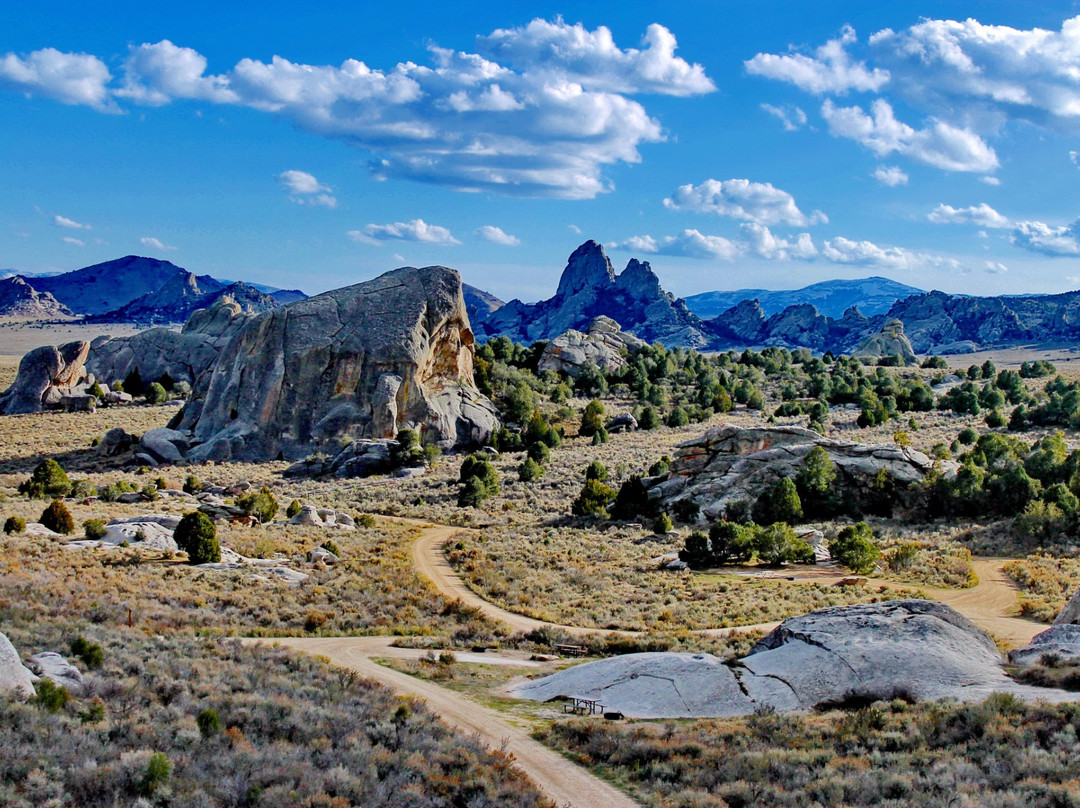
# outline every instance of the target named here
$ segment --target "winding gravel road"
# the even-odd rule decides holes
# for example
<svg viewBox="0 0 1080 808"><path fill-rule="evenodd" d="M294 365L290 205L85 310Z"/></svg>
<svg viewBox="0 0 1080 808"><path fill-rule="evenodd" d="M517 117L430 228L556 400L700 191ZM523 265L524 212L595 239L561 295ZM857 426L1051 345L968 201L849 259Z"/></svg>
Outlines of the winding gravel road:
<svg viewBox="0 0 1080 808"><path fill-rule="evenodd" d="M514 722L513 718L483 706L455 692L374 663L372 657L386 656L416 659L421 651L392 648L388 637L288 638L260 642L274 642L310 653L325 655L332 663L356 671L401 693L420 697L451 726L475 734L489 746L513 754L518 765L546 795L563 808L632 808L638 804L620 791L531 738L528 727ZM411 549L416 569L445 597L459 600L517 631L526 632L539 628L556 628L577 636L614 633L632 636L635 632L561 625L510 612L482 598L466 586L447 561L442 547L454 536L468 530L460 527L435 525L423 521L400 518L389 520L421 529ZM1023 645L1047 626L1017 616L1017 589L1002 571L1006 559L977 559L973 562L980 584L968 590L921 589L928 596L950 605L980 626L1011 645ZM457 654L459 661L522 665L529 663L512 655L490 654L480 655ZM715 637L755 629L772 630L777 622L742 627L704 630L701 634ZM830 577L814 579L826 584Z"/></svg>

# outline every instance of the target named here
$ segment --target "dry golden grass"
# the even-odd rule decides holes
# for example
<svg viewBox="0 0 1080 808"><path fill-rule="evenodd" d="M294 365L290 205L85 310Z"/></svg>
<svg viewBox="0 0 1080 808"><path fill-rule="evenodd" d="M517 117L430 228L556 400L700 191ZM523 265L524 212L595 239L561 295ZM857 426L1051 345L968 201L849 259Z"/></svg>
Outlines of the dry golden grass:
<svg viewBox="0 0 1080 808"><path fill-rule="evenodd" d="M1005 572L1021 587L1020 606L1022 615L1049 623L1055 619L1080 584L1080 558L1062 558L1044 555L1035 555L1009 562L1005 567Z"/></svg>

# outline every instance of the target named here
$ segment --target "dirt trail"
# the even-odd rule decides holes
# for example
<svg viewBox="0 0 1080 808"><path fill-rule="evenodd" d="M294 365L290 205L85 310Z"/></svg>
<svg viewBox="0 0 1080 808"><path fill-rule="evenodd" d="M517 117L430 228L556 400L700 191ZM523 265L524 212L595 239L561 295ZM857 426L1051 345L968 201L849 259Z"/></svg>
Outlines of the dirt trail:
<svg viewBox="0 0 1080 808"><path fill-rule="evenodd" d="M395 655L389 644L393 638L372 637L368 638L285 638L261 642L276 643L310 653L323 655L336 665L353 670L398 692L422 698L430 709L456 729L477 735L487 745L513 755L517 764L549 798L561 807L578 808L636 808L638 804L618 790L531 738L528 729L513 723L505 716L442 687L376 664L369 657Z"/></svg>
<svg viewBox="0 0 1080 808"><path fill-rule="evenodd" d="M329 658L332 663L356 671L401 693L417 696L454 728L477 734L487 745L513 753L519 767L554 801L570 808L592 808L598 806L629 808L637 804L621 792L529 737L529 731L504 715L439 686L376 664L371 658L381 656L416 659L423 651L391 648L389 637L291 638L267 640ZM1017 616L1017 588L1002 571L1006 559L974 559L973 564L980 584L968 590L922 588L923 593L952 607L1009 645L1024 645L1047 626ZM411 549L416 568L445 598L458 599L517 631L526 632L539 628L556 628L576 636L613 633L604 629L569 626L547 622L505 610L484 599L467 587L449 564L442 548L452 537L469 529L436 525L418 520L399 518L389 520L419 528L421 532ZM492 664L530 664L512 654L457 655L459 661ZM702 631L703 636L719 636L755 629L772 630L778 622ZM614 633L631 636L637 632L622 631Z"/></svg>
<svg viewBox="0 0 1080 808"><path fill-rule="evenodd" d="M975 558L972 562L980 584L969 589L955 590L873 581L872 585L882 584L893 587L919 590L929 597L950 606L996 637L1012 646L1027 645L1034 635L1046 629L1046 625L1018 616L1017 588L1002 570L1008 559L990 558ZM442 549L444 544L459 533L468 532L466 528L433 525L417 520L399 519L395 521L422 528L421 535L412 546L412 556L417 569L446 597L459 599L493 619L502 621L515 630L526 632L545 627L556 628L577 636L613 633L632 636L639 632L570 626L544 621L508 611L486 600L470 589L450 566ZM778 626L778 621L730 628L708 629L699 632L704 636L725 636L738 631L769 630ZM843 575L815 576L816 582L827 585L837 582Z"/></svg>

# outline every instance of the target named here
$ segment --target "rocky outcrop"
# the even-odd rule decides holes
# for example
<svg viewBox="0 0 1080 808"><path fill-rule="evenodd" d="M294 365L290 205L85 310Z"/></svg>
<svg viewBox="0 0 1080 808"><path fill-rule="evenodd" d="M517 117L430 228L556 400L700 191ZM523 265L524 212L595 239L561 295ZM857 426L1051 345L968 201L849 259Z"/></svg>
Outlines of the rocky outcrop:
<svg viewBox="0 0 1080 808"><path fill-rule="evenodd" d="M337 453L344 444L359 438L392 438L403 426L418 428L425 440L447 446L485 443L498 425L492 403L477 391L473 378L473 335L467 319L458 273L445 267L407 268L392 271L373 280L322 294L254 318L229 342L207 378L199 381L177 427L192 434L191 460L265 460L279 458L298 460L316 451Z"/></svg>
<svg viewBox="0 0 1080 808"><path fill-rule="evenodd" d="M167 374L177 381L184 381L194 387L215 361L223 348L254 316L228 297L222 297L208 308L194 312L180 332L161 327L148 329L129 337L100 337L92 342L87 363L89 370L104 382L123 379L137 367L141 377L148 382Z"/></svg>
<svg viewBox="0 0 1080 808"><path fill-rule="evenodd" d="M532 305L515 300L494 311L478 328L478 333L487 337L505 335L515 340L529 343L543 339L552 339L570 330L584 331L592 319L602 314L617 321L625 331L648 342L661 341L670 346L702 347L709 341L700 319L689 312L684 303L663 290L648 263L631 259L622 273L617 276L600 243L589 240L579 247L570 255L554 297Z"/></svg>
<svg viewBox="0 0 1080 808"><path fill-rule="evenodd" d="M20 362L15 382L0 397L0 415L11 415L41 412L47 404L58 406L62 397L83 392L77 387L87 379L86 361L91 345L84 341L76 341L57 347L43 346L27 353Z"/></svg>
<svg viewBox="0 0 1080 808"><path fill-rule="evenodd" d="M24 700L33 696L35 692L34 685L38 677L29 670L23 666L18 653L5 634L0 633L0 693L16 699Z"/></svg>
<svg viewBox="0 0 1080 808"><path fill-rule="evenodd" d="M30 657L27 661L26 667L38 677L50 679L56 684L63 687L73 696L78 696L82 695L84 688L83 674L62 655L56 652L41 652Z"/></svg>
<svg viewBox="0 0 1080 808"><path fill-rule="evenodd" d="M1080 697L1075 693L1016 684L1003 673L1001 658L991 637L949 606L926 600L904 600L824 609L787 620L755 646L747 656L729 665L710 655L657 653L625 655L579 666L512 688L517 697L541 701L572 697L599 700L605 708L636 718L727 717L766 711L802 711L857 700L888 700L900 695L921 700L952 698L964 701L982 700L994 692L1007 692L1028 700L1068 701Z"/></svg>
<svg viewBox="0 0 1080 808"><path fill-rule="evenodd" d="M42 320L67 319L72 316L72 311L47 292L40 292L34 288L20 275L0 280L0 317L22 320Z"/></svg>
<svg viewBox="0 0 1080 808"><path fill-rule="evenodd" d="M854 352L853 356L879 358L890 356L899 356L905 366L917 365L917 358L910 342L906 336L903 323L898 319L893 318L887 321L878 333L871 335L864 340Z"/></svg>
<svg viewBox="0 0 1080 808"><path fill-rule="evenodd" d="M1051 628L1035 636L1028 646L1010 651L1009 658L1012 663L1021 666L1028 666L1042 661L1043 657L1049 656L1071 661L1075 664L1080 663L1080 589L1074 594L1055 620Z"/></svg>
<svg viewBox="0 0 1080 808"><path fill-rule="evenodd" d="M621 330L617 322L606 316L598 316L591 321L585 331L569 330L547 343L538 364L538 370L553 370L576 378L587 366L593 366L607 373L612 372L626 366L628 352L646 346L644 341Z"/></svg>
<svg viewBox="0 0 1080 808"><path fill-rule="evenodd" d="M829 439L809 429L791 426L751 427L720 425L705 432L702 436L679 445L668 474L646 481L651 498L659 499L669 508L679 500L691 500L699 505L703 518L711 520L724 516L731 505L753 501L765 490L782 477L795 477L808 453L816 446L824 447L835 466L837 475L834 485L851 496L858 496L868 489L882 469L895 484L896 495L903 503L904 491L921 480L934 466L934 461L919 451L894 445L872 445ZM957 463L939 460L938 468L947 475L956 473Z"/></svg>

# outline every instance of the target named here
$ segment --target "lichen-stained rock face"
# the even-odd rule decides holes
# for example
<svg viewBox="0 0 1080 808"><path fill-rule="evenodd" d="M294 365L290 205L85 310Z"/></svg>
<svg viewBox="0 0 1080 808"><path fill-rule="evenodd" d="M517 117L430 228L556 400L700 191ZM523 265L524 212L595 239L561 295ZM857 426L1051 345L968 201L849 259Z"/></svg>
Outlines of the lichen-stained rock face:
<svg viewBox="0 0 1080 808"><path fill-rule="evenodd" d="M905 334L903 322L894 318L887 321L882 327L878 333L870 335L862 342L854 353L855 356L880 357L899 355L905 365L912 365L917 363L917 359L911 344Z"/></svg>
<svg viewBox="0 0 1080 808"><path fill-rule="evenodd" d="M86 361L91 345L84 341L76 341L58 347L43 346L27 353L21 360L15 382L0 397L0 414L11 415L41 412L47 401L59 402L61 397L68 394L87 377Z"/></svg>
<svg viewBox="0 0 1080 808"><path fill-rule="evenodd" d="M627 364L626 352L647 346L644 341L621 330L617 322L606 316L595 317L584 332L571 329L547 343L539 361L538 369L562 372L576 378L587 366L592 365L606 372L618 370Z"/></svg>
<svg viewBox="0 0 1080 808"><path fill-rule="evenodd" d="M753 502L759 494L782 477L795 477L808 453L817 445L827 451L837 470L836 485L852 492L868 487L882 469L901 490L922 480L934 466L934 461L921 452L893 445L872 445L828 439L811 430L795 426L744 427L721 425L710 429L700 437L680 444L669 473L649 481L650 495L667 503L687 499L697 502L705 519L721 518L734 502ZM938 461L938 468L945 475L954 474L958 464L951 461Z"/></svg>
<svg viewBox="0 0 1080 808"><path fill-rule="evenodd" d="M11 698L23 700L33 696L35 692L34 683L38 677L24 667L16 650L5 634L0 633L0 694Z"/></svg>
<svg viewBox="0 0 1080 808"><path fill-rule="evenodd" d="M443 267L405 268L384 274L374 280L319 295L262 315L247 323L223 351L204 385L194 391L194 403L186 408L180 427L194 432L190 460L265 460L280 457L296 461L315 451L333 451L358 438L392 438L403 426L420 429L423 439L447 446L484 443L498 426L492 403L478 392L473 381L473 341L457 272Z"/></svg>

